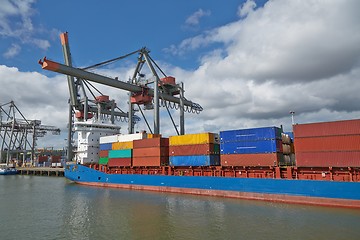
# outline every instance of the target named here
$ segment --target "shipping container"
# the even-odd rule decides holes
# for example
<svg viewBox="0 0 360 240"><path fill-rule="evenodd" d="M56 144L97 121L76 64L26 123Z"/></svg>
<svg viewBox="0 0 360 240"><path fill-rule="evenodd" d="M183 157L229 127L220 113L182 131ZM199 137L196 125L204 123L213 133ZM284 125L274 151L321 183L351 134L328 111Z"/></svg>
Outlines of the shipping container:
<svg viewBox="0 0 360 240"><path fill-rule="evenodd" d="M250 141L245 141L231 142L221 143L220 146L221 154L244 154L263 153L267 153L282 152L282 144L281 140L258 140L252 141L248 140Z"/></svg>
<svg viewBox="0 0 360 240"><path fill-rule="evenodd" d="M170 156L169 159L169 165L172 166L216 166L220 165L220 156L218 155L193 155L191 156Z"/></svg>
<svg viewBox="0 0 360 240"><path fill-rule="evenodd" d="M169 157L133 157L133 161L132 165L135 166L165 166L169 165Z"/></svg>
<svg viewBox="0 0 360 240"><path fill-rule="evenodd" d="M232 154L220 155L221 163L222 166L278 166L280 161L282 161L283 157L284 156L280 153L258 153L254 154Z"/></svg>
<svg viewBox="0 0 360 240"><path fill-rule="evenodd" d="M270 139L276 139L281 140L281 134L282 130L280 128L276 127L262 127L264 128L259 128L243 129L233 130L221 131L220 134L220 141L223 142L227 142L246 141L252 141Z"/></svg>
<svg viewBox="0 0 360 240"><path fill-rule="evenodd" d="M110 150L103 150L99 151L99 157L108 157L109 151Z"/></svg>
<svg viewBox="0 0 360 240"><path fill-rule="evenodd" d="M112 135L108 136L104 136L100 137L99 143L101 144L112 143L117 142L118 135Z"/></svg>
<svg viewBox="0 0 360 240"><path fill-rule="evenodd" d="M133 157L150 157L165 156L169 156L169 147L150 147L146 148L134 148L133 151Z"/></svg>
<svg viewBox="0 0 360 240"><path fill-rule="evenodd" d="M170 146L181 145L203 144L214 143L219 143L219 135L215 133L199 133L197 134L190 134L175 136L170 136L169 139L169 144Z"/></svg>
<svg viewBox="0 0 360 240"><path fill-rule="evenodd" d="M132 166L132 158L109 158L108 162L108 166L111 167L117 167L128 166Z"/></svg>
<svg viewBox="0 0 360 240"><path fill-rule="evenodd" d="M164 147L169 146L169 139L167 138L147 138L149 139L135 140L134 139L133 143L134 148L141 148L158 147Z"/></svg>
<svg viewBox="0 0 360 240"><path fill-rule="evenodd" d="M339 135L337 136L330 136L298 138L298 136L295 140L296 150L297 152L332 151L360 151L360 135Z"/></svg>
<svg viewBox="0 0 360 240"><path fill-rule="evenodd" d="M218 144L195 144L191 145L185 145L169 146L169 155L172 156L178 156L197 155L205 155L216 154L220 154L220 145Z"/></svg>
<svg viewBox="0 0 360 240"><path fill-rule="evenodd" d="M112 143L103 143L105 144L100 144L99 148L101 149L99 150L112 150Z"/></svg>
<svg viewBox="0 0 360 240"><path fill-rule="evenodd" d="M295 139L299 137L305 137L324 136L341 135L345 135L360 134L360 119L356 119L354 120L337 121L331 122L310 123L308 124L297 124L293 126Z"/></svg>
<svg viewBox="0 0 360 240"><path fill-rule="evenodd" d="M140 132L142 133L126 134L121 134L117 135L117 142L127 142L135 140L143 139L147 138L147 133L145 132Z"/></svg>
<svg viewBox="0 0 360 240"><path fill-rule="evenodd" d="M296 152L295 157L296 155L296 166L301 167L360 167L360 151L349 151L345 152Z"/></svg>
<svg viewBox="0 0 360 240"><path fill-rule="evenodd" d="M99 164L104 165L108 164L108 162L109 158L107 157L102 157L104 158L99 158Z"/></svg>
<svg viewBox="0 0 360 240"><path fill-rule="evenodd" d="M109 158L131 158L132 156L132 149L124 149L122 150L110 150L109 153Z"/></svg>
<svg viewBox="0 0 360 240"><path fill-rule="evenodd" d="M116 142L112 143L112 150L117 150L128 149L132 149L133 147L133 141L129 141L127 142Z"/></svg>

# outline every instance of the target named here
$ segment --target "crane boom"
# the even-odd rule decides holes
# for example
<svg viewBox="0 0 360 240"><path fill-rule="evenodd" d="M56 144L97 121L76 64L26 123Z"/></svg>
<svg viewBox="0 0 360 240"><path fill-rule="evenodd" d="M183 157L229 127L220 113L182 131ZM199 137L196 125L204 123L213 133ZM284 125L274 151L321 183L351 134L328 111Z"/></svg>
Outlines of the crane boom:
<svg viewBox="0 0 360 240"><path fill-rule="evenodd" d="M143 87L114 79L94 73L88 72L84 70L65 65L54 61L49 60L45 58L38 63L41 64L43 69L64 74L83 79L113 87L132 92L141 92L143 89ZM180 98L164 93L162 93L162 98L167 101L175 103L180 104ZM191 101L184 99L183 102L184 105L193 108L197 111L203 111L199 104L194 103ZM154 96L154 89L149 89L148 93L150 96Z"/></svg>

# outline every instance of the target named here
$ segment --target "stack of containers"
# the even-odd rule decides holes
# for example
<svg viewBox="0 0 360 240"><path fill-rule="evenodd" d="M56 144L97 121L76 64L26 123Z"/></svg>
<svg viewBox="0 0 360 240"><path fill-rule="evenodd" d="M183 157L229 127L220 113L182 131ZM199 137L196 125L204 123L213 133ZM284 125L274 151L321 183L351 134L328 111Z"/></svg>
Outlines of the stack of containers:
<svg viewBox="0 0 360 240"><path fill-rule="evenodd" d="M133 166L164 166L168 165L169 161L169 138L154 137L154 138L143 139L139 140L134 140L133 145ZM147 137L152 137L151 135Z"/></svg>
<svg viewBox="0 0 360 240"><path fill-rule="evenodd" d="M99 150L100 148L99 155L99 164L102 165L107 165L109 160L109 151L112 150L112 144L117 141L117 135L109 135L111 136L106 136L100 137L99 142Z"/></svg>
<svg viewBox="0 0 360 240"><path fill-rule="evenodd" d="M171 136L169 139L169 156L170 154L169 162L171 166L216 166L220 164L219 135L214 133L200 133L198 134L190 134L175 136Z"/></svg>
<svg viewBox="0 0 360 240"><path fill-rule="evenodd" d="M295 164L295 158L293 141L290 134L288 133L281 133L282 138L282 142L283 156L282 162L280 162L281 165L290 166L294 166Z"/></svg>
<svg viewBox="0 0 360 240"><path fill-rule="evenodd" d="M265 128L241 129L224 131L220 132L221 165L226 166L278 166L283 157L282 148L281 129L276 127L263 127Z"/></svg>
<svg viewBox="0 0 360 240"><path fill-rule="evenodd" d="M132 166L132 160L133 142L134 140L143 139L147 137L147 133L137 133L133 134L121 134L110 136L100 137L100 157L99 164L104 165L108 165L109 167L113 167Z"/></svg>
<svg viewBox="0 0 360 240"><path fill-rule="evenodd" d="M294 125L294 138L296 161L296 166L313 167L360 167L360 120L356 120L352 120L303 124Z"/></svg>

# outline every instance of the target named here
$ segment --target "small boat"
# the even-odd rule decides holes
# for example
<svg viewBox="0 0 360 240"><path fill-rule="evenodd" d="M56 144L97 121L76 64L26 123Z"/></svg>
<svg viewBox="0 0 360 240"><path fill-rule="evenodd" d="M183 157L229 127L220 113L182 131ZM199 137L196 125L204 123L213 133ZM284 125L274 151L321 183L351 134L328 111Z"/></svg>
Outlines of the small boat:
<svg viewBox="0 0 360 240"><path fill-rule="evenodd" d="M15 168L5 167L1 167L0 170L0 175L13 175L18 174L18 170Z"/></svg>

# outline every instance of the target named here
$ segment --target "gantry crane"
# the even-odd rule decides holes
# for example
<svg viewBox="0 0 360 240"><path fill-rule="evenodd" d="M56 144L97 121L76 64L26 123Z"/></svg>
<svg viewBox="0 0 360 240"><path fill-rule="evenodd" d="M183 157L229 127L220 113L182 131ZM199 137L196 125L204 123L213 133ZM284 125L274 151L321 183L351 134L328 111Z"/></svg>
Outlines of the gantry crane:
<svg viewBox="0 0 360 240"><path fill-rule="evenodd" d="M53 126L42 125L40 120L27 120L12 100L11 102L4 104L0 105L0 145L1 143L0 161L1 163L6 162L7 165L14 155L19 160L18 156L22 154L22 161L24 164L27 153L31 150L31 164L34 164L35 154L36 140L40 137L44 137L48 131L55 135L60 135L60 129Z"/></svg>
<svg viewBox="0 0 360 240"><path fill-rule="evenodd" d="M113 123L114 116L118 116L128 118L128 132L133 134L134 130L135 106L141 111L140 105L144 105L144 109L153 109L154 113L154 125L152 131L148 123L147 124L151 133L160 134L160 106L166 107L170 116L177 133L181 135L185 133L185 126L184 115L185 111L189 112L198 113L203 110L200 105L184 98L184 88L183 83L176 84L174 77L168 76L164 73L150 56L150 51L145 47L125 55L84 68L76 68L72 66L71 56L68 39L68 34L65 32L60 35L64 56L65 64L60 63L46 59L46 57L39 61L43 69L67 75L70 97L69 123L71 124L72 120L72 109L76 109L78 119L85 121L96 113L98 117L102 114L110 115ZM85 95L84 84L89 81L124 90L129 92L129 108L127 113L123 111L115 112L115 103L109 100L108 96L102 96L95 98L96 105L90 106L88 97ZM126 58L135 54L138 54L137 62L134 73L131 78L127 82L88 71L91 69ZM180 133L178 130L168 108L172 103L174 108L180 109L180 121L179 119ZM145 63L152 76L150 79L145 79L142 70ZM84 99L79 99L80 93L80 88L85 96ZM70 142L68 144L70 153L71 146ZM159 71L163 77L159 78Z"/></svg>

